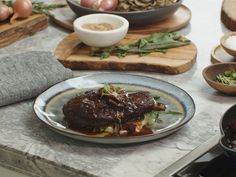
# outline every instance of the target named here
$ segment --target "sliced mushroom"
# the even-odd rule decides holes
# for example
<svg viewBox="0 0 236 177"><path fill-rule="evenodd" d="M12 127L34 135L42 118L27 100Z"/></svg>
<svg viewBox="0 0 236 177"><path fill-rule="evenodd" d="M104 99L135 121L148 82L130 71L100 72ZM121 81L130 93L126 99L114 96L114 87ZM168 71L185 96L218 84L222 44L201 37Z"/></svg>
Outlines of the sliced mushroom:
<svg viewBox="0 0 236 177"><path fill-rule="evenodd" d="M138 11L142 10L153 9L165 6L172 5L178 1L179 0L119 0L119 2L118 9L116 10L123 11Z"/></svg>
<svg viewBox="0 0 236 177"><path fill-rule="evenodd" d="M134 1L137 6L140 7L146 7L150 5L149 3L144 3L140 0L136 0Z"/></svg>

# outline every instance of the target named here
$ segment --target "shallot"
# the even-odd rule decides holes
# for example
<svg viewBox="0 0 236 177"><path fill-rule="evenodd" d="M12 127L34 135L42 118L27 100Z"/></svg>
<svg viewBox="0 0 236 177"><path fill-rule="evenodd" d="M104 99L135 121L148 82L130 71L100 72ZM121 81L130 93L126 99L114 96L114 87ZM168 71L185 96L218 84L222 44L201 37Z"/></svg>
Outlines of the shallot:
<svg viewBox="0 0 236 177"><path fill-rule="evenodd" d="M81 6L89 8L97 9L97 1L95 0L81 0L80 3Z"/></svg>
<svg viewBox="0 0 236 177"><path fill-rule="evenodd" d="M118 5L118 0L81 0L80 3L81 6L85 7L99 10L104 11L112 11L116 9Z"/></svg>
<svg viewBox="0 0 236 177"><path fill-rule="evenodd" d="M112 11L116 9L118 5L118 0L102 0L99 6L99 10L108 11Z"/></svg>
<svg viewBox="0 0 236 177"><path fill-rule="evenodd" d="M11 19L10 20L11 24L12 23L16 20L14 19L21 18L25 18L29 17L32 13L32 2L29 0L16 0L13 5L13 9L14 13Z"/></svg>
<svg viewBox="0 0 236 177"><path fill-rule="evenodd" d="M11 16L13 12L12 8L7 6L0 3L0 21L4 21L5 20Z"/></svg>

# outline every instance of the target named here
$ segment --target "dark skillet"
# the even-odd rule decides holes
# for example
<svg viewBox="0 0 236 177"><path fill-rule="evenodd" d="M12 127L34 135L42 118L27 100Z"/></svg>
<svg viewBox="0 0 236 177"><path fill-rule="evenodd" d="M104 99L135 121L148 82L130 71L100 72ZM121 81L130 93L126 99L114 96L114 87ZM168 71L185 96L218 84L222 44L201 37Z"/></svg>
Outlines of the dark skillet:
<svg viewBox="0 0 236 177"><path fill-rule="evenodd" d="M228 155L236 162L236 103L235 105L228 109L223 116L220 123L220 129L222 134L222 138L220 139L219 143L222 148L226 153ZM235 140L235 143L232 143L232 140Z"/></svg>
<svg viewBox="0 0 236 177"><path fill-rule="evenodd" d="M80 6L76 1L77 0L67 0L67 2L70 8L79 16L81 16L96 13L104 13L113 14L121 16L125 18L129 21L130 25L133 25L138 26L153 23L163 20L171 16L181 5L183 0L179 0L179 1L172 5L159 8L150 10L136 11L127 12L113 11L101 11L84 7Z"/></svg>

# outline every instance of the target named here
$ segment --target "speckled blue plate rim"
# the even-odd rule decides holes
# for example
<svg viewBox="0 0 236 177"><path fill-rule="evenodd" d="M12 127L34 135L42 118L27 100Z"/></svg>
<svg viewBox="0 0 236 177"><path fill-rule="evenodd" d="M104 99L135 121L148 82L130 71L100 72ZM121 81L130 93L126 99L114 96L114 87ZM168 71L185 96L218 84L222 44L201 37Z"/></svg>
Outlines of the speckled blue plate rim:
<svg viewBox="0 0 236 177"><path fill-rule="evenodd" d="M152 77L139 75L119 73L100 73L98 74L90 74L66 80L55 85L49 88L38 96L34 102L33 109L38 119L55 131L64 135L77 139L91 142L107 144L123 144L143 142L161 138L170 134L176 131L189 121L191 120L195 113L195 105L194 101L190 95L185 91L181 88L175 85L165 81L158 79ZM72 130L60 128L53 125L53 121L49 121L47 117L42 114L43 111L47 104L48 100L49 100L59 93L63 92L74 87L79 85L76 84L73 86L74 81L79 80L87 80L91 77L94 81L97 78L108 80L106 77L110 78L112 82L107 81L107 82L96 81L94 84L98 84L111 83L126 84L137 85L143 87L154 89L160 91L173 97L180 102L184 109L185 114L183 119L177 124L169 129L166 129L163 134L159 133L157 137L153 136L156 134L145 135L141 136L123 137L108 137L104 138L100 137L92 137ZM127 78L132 78L131 83L127 81ZM171 87L168 89L164 89L165 86ZM61 87L61 85L67 86L67 88ZM44 101L39 102L42 97ZM174 93L177 91L181 93L181 94ZM155 84L160 84L156 87ZM37 107L40 106L40 109ZM119 83L116 79L118 79ZM56 89L57 91L53 90Z"/></svg>

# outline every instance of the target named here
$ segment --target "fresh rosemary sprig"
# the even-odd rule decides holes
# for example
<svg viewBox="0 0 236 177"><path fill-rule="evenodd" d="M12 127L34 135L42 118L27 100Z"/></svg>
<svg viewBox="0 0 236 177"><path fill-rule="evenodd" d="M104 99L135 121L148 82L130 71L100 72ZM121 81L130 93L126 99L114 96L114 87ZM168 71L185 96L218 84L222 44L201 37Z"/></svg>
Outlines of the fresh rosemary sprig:
<svg viewBox="0 0 236 177"><path fill-rule="evenodd" d="M32 6L33 6L32 10L34 14L44 14L48 16L53 16L53 15L50 11L55 9L60 8L66 7L66 4L45 4L44 2L40 2L34 1L33 3L32 1ZM13 1L11 0L4 0L0 1L1 2L3 2L1 3L10 7L13 7Z"/></svg>

